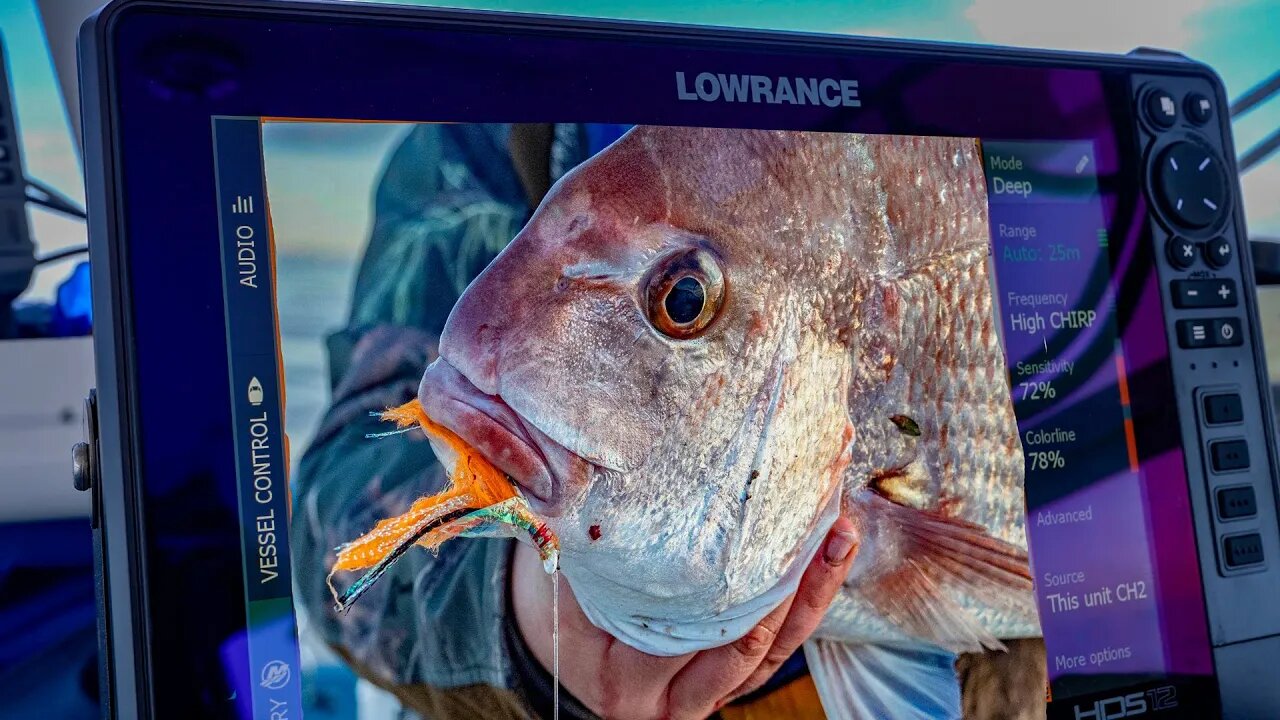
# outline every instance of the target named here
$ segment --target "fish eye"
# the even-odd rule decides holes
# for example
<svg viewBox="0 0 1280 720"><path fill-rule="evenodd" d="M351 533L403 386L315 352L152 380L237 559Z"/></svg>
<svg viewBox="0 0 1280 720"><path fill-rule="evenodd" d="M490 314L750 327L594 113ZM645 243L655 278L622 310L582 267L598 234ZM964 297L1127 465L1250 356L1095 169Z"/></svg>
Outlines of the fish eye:
<svg viewBox="0 0 1280 720"><path fill-rule="evenodd" d="M690 339L702 333L715 318L722 304L724 293L724 280L716 257L706 249L694 248L662 260L654 267L646 281L647 316L650 323L660 332L675 339Z"/></svg>
<svg viewBox="0 0 1280 720"><path fill-rule="evenodd" d="M676 282L667 295L664 301L664 307L669 318L676 324L685 324L692 323L701 314L705 301L705 291L701 282L692 276L685 276Z"/></svg>

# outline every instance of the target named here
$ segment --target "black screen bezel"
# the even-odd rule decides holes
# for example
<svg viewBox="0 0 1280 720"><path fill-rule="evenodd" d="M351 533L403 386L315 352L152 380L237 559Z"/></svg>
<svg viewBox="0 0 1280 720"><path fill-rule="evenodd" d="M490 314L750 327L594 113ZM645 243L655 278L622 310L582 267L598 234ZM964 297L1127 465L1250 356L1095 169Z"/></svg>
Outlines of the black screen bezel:
<svg viewBox="0 0 1280 720"><path fill-rule="evenodd" d="M154 631L149 597L172 578L147 574L149 543L144 509L149 497L138 471L144 463L145 422L142 417L140 368L149 364L139 351L136 298L158 291L155 273L141 272L126 230L129 200L144 184L165 182L159 177L133 176L120 158L144 126L158 139L174 128L199 125L206 134L210 115L235 115L360 118L379 115L335 96L321 100L297 97L325 83L343 87L343 81L302 68L292 76L297 93L274 84L278 106L247 108L233 97L196 98L170 112L151 112L123 132L122 102L129 94L119 68L121 55L142 50L120 42L120 31L142 16L161 19L178 36L211 19L235 19L257 25L285 22L308 26L312 38L323 40L329 23L353 23L402 32L407 28L502 34L511 42L554 37L567 46L606 39L668 50L675 48L718 48L747 58L758 53L777 53L821 65L823 58L888 58L905 62L962 63L995 72L1000 69L1069 69L1112 74L1117 86L1132 71L1207 77L1219 91L1220 107L1225 107L1220 81L1206 67L1173 58L1131 58L737 30L724 30L490 13L341 5L208 2L181 6L139 1L114 4L87 23L82 33L91 206L99 222L94 224L94 278L103 425L115 425L103 438L103 449L110 455L101 487L110 571L109 601L117 687L136 697L141 715L162 709L153 705L152 668L165 666L168 658L152 656ZM1128 100L1112 108L1118 126L1136 123ZM212 179L212 168L187 165L184 172ZM645 98L650 102L673 103L674 90L668 95ZM731 108L736 125L742 125L742 108ZM356 65L347 81L362 79ZM152 268L164 268L164 258L154 258ZM225 375L210 382L225 383ZM382 119L421 119L401 116Z"/></svg>

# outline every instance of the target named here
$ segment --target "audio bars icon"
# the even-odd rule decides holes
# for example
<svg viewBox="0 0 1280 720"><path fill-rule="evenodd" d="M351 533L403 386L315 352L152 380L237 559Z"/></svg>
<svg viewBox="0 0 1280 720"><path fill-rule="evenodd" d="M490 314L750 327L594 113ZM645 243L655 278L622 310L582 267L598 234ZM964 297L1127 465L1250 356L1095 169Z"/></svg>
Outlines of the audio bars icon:
<svg viewBox="0 0 1280 720"><path fill-rule="evenodd" d="M231 207L232 214L251 214L253 211L253 200L252 196L236 196L236 201Z"/></svg>

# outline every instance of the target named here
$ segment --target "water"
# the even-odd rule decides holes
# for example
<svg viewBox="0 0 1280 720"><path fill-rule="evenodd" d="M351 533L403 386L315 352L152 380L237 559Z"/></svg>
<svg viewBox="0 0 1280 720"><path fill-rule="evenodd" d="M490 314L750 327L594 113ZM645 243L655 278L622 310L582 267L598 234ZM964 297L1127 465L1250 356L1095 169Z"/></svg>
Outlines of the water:
<svg viewBox="0 0 1280 720"><path fill-rule="evenodd" d="M553 592L553 720L559 720L559 701L560 687L559 678L560 674L559 665L559 587L558 579L559 571L558 562L552 574Z"/></svg>

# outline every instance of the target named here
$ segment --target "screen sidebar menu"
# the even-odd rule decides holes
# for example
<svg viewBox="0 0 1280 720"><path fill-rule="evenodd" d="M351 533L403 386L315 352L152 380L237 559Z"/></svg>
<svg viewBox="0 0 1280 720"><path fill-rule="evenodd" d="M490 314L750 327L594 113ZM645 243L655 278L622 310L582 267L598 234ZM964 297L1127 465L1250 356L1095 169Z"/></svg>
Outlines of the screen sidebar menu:
<svg viewBox="0 0 1280 720"><path fill-rule="evenodd" d="M241 716L267 719L297 717L301 715L301 668L292 594L288 534L289 495L286 451L282 413L283 401L274 286L274 251L266 203L260 121L256 118L217 118L213 120L228 352L246 606L246 636L228 642L223 654Z"/></svg>

